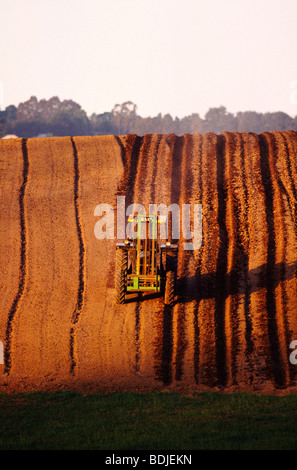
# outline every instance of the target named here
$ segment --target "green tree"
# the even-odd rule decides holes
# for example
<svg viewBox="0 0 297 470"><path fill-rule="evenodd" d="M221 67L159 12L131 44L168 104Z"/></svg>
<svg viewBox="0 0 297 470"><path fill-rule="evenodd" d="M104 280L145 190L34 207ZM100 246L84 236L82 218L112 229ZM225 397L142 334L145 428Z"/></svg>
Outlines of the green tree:
<svg viewBox="0 0 297 470"><path fill-rule="evenodd" d="M17 118L17 108L13 105L9 105L11 106L6 107L4 111L0 111L0 137L4 137L7 134L15 134L15 125Z"/></svg>
<svg viewBox="0 0 297 470"><path fill-rule="evenodd" d="M116 126L113 124L112 119L112 113L108 112L104 112L106 113L96 115L98 114L93 113L90 118L90 122L91 132L94 135L113 135L118 133Z"/></svg>
<svg viewBox="0 0 297 470"><path fill-rule="evenodd" d="M15 123L14 128L14 132L17 136L27 138L38 136L41 133L45 133L47 128L47 123L44 122L37 118L36 119L28 120L17 120Z"/></svg>
<svg viewBox="0 0 297 470"><path fill-rule="evenodd" d="M117 135L123 134L121 135L127 134L133 132L132 130L135 126L138 119L137 114L137 105L130 101L123 102L125 103L115 105L111 112L111 122L113 129L117 129L116 130Z"/></svg>
<svg viewBox="0 0 297 470"><path fill-rule="evenodd" d="M259 133L261 132L262 120L262 115L259 113L252 111L248 111L244 112L238 112L236 116L237 117L238 127L238 131L241 132L250 132Z"/></svg>
<svg viewBox="0 0 297 470"><path fill-rule="evenodd" d="M181 119L179 128L179 132L180 134L189 133L199 133L203 132L203 128L204 122L197 113L193 113L189 116L187 116Z"/></svg>
<svg viewBox="0 0 297 470"><path fill-rule="evenodd" d="M55 136L71 136L86 135L90 134L90 126L89 121L86 114L83 110L79 109L74 112L68 111L61 111L55 114L52 118L47 124L47 131L52 133Z"/></svg>
<svg viewBox="0 0 297 470"><path fill-rule="evenodd" d="M265 131L284 130L291 130L294 122L294 120L284 112L275 112L271 113L269 112L263 114L262 119L261 132Z"/></svg>
<svg viewBox="0 0 297 470"><path fill-rule="evenodd" d="M228 112L224 106L221 106L217 108L210 108L206 114L203 128L204 132L211 132L220 133L226 131L237 131L237 121L233 114Z"/></svg>

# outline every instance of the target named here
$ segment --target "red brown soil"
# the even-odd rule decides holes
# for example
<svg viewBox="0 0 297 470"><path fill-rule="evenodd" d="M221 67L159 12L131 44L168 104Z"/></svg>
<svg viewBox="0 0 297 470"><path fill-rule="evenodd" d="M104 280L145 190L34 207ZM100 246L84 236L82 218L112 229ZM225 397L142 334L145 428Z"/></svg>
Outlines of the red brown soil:
<svg viewBox="0 0 297 470"><path fill-rule="evenodd" d="M0 366L0 391L71 389L87 392L113 390L172 390L190 393L196 390L249 390L273 393L286 393L296 390L297 366L290 363L290 342L297 339L297 225L297 132L266 132L259 135L242 133L167 135L80 137L71 138L15 139L0 141L0 309L0 340L4 346L4 364ZM173 308L165 307L162 297L132 298L123 305L115 304L114 276L116 239L98 240L93 232L97 218L93 213L98 204L107 203L116 209L116 195L126 196L126 206L134 202L144 205L147 211L149 203L203 204L203 243L199 250L183 251L184 238L179 240L177 301Z"/></svg>

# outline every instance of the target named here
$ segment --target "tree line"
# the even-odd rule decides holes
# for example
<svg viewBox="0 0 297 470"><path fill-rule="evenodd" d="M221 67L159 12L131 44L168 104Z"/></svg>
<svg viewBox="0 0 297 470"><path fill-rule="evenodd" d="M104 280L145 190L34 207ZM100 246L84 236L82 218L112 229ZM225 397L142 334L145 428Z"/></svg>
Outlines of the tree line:
<svg viewBox="0 0 297 470"><path fill-rule="evenodd" d="M94 113L89 117L80 105L71 100L62 101L57 97L53 97L48 100L43 99L39 101L33 96L28 100L17 106L11 105L0 111L0 137L11 134L26 138L40 136L68 136L91 135L117 135L134 134L141 135L153 133L176 134L213 132L218 134L225 131L242 132L253 132L258 133L276 130L292 130L297 131L297 116L292 117L283 112L272 112L260 113L253 111L238 112L235 114L228 112L224 106L209 109L203 119L197 112L183 118L173 117L169 114L162 115L161 113L154 117L142 117L137 114L137 105L130 101L115 105L111 111L100 114Z"/></svg>

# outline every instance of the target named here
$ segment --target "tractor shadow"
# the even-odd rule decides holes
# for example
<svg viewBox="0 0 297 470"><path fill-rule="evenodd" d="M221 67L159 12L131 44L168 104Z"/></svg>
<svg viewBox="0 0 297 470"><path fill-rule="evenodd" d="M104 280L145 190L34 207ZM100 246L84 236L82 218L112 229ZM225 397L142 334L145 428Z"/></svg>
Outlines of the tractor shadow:
<svg viewBox="0 0 297 470"><path fill-rule="evenodd" d="M214 299L214 311L209 313L213 315L216 341L216 383L224 386L226 382L227 372L226 373L225 301L230 296L242 296L246 326L246 334L247 348L253 349L252 317L254 313L251 309L251 295L264 289L266 300L267 331L274 368L273 372L276 383L281 385L283 381L279 348L277 317L277 311L275 291L278 286L297 277L297 262L291 263L280 262L273 265L273 269L265 263L251 270L237 269L227 273L222 270L201 275L198 271L190 277L181 277L177 279L177 291L175 307L164 306L163 312L159 312L161 325L157 332L155 355L155 371L157 380L162 381L164 385L169 385L175 380L182 380L184 373L184 359L188 343L187 336L189 318L186 313L186 307L188 303L194 302L192 319L193 323L194 343L193 365L194 377L197 383L199 375L200 334L198 322L200 301L207 299ZM177 346L176 356L173 358L173 348L175 342ZM175 317L176 326L173 325L173 308ZM291 295L297 295L296 290L291 290Z"/></svg>
<svg viewBox="0 0 297 470"><path fill-rule="evenodd" d="M230 295L247 294L249 295L264 288L268 292L274 291L281 282L288 281L297 277L297 262L289 263L280 262L275 264L273 267L263 264L251 270L237 269L227 273L223 271L212 272L205 274L200 274L198 271L193 275L189 277L181 277L177 279L177 303L186 303L195 300L209 299L218 297L223 301Z"/></svg>
<svg viewBox="0 0 297 470"><path fill-rule="evenodd" d="M125 302L125 304L142 302L150 300L158 299L162 298L162 293L157 292L151 293L146 293L140 292L138 293L133 293L126 295Z"/></svg>

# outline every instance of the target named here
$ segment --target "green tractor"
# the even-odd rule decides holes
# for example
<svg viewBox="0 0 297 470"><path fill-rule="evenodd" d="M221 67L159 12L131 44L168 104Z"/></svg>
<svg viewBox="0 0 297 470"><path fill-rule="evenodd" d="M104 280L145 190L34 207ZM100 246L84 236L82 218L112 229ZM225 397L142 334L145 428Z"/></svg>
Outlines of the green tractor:
<svg viewBox="0 0 297 470"><path fill-rule="evenodd" d="M158 223L163 221L155 215L144 215L138 214L137 219L137 236L134 240L130 239L126 239L124 243L117 243L116 248L116 278L115 282L117 303L121 304L125 303L126 295L130 293L138 293L147 292L164 294L164 304L172 306L174 302L176 286L177 258L177 245L171 244L168 240L165 244L161 244L157 237L158 233Z"/></svg>

